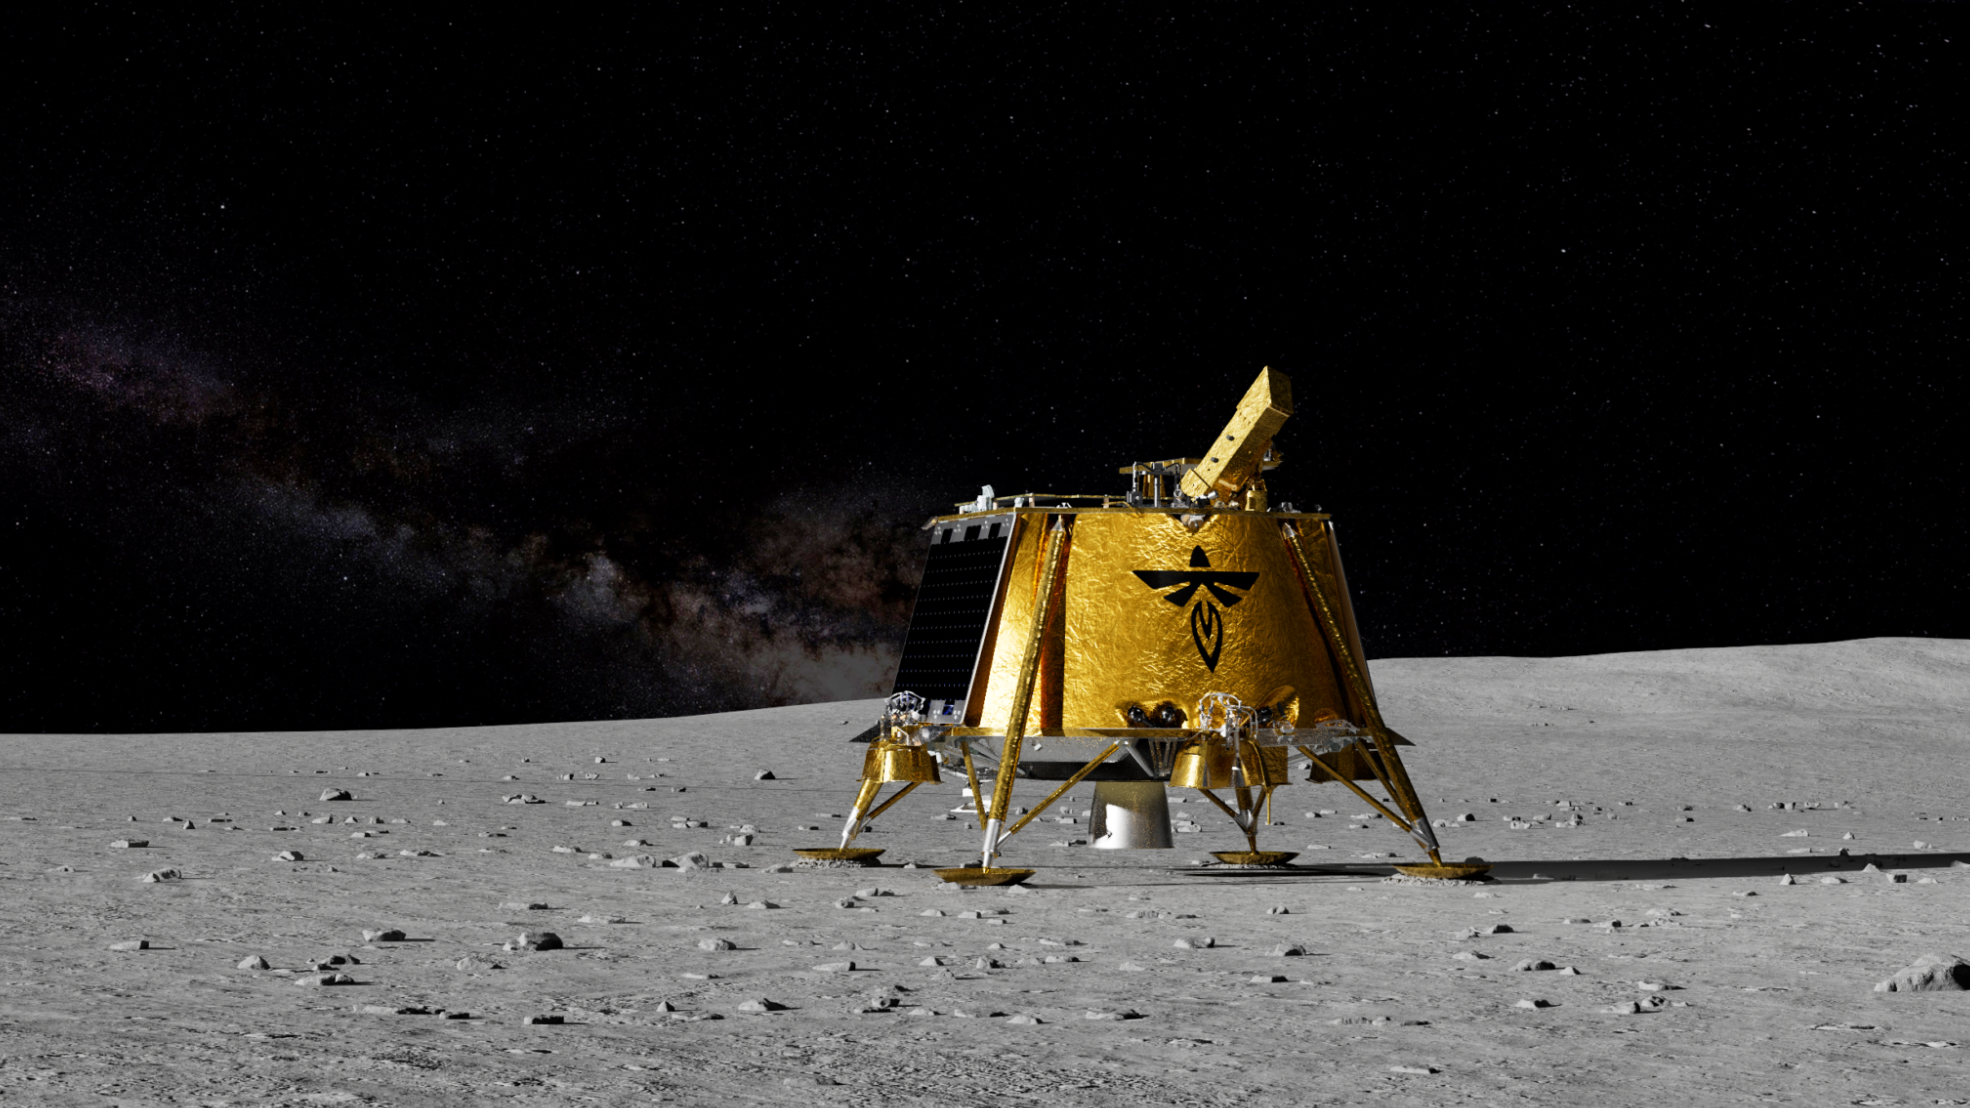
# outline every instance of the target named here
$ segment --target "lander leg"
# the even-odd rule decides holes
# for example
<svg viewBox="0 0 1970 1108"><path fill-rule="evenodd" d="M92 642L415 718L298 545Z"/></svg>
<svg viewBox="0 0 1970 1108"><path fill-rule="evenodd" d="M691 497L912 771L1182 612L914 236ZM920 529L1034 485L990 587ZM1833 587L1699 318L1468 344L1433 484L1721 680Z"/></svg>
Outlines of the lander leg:
<svg viewBox="0 0 1970 1108"><path fill-rule="evenodd" d="M1064 517L1059 517L1049 534L1044 566L1040 575L1036 605L1024 646L1018 680L1014 688L1004 745L989 809L985 813L980 868L990 870L997 856L1005 817L1010 805L1012 786L1022 747L1026 720L1031 704L1044 635L1052 612L1052 598L1064 564L1063 554L1068 534Z"/></svg>

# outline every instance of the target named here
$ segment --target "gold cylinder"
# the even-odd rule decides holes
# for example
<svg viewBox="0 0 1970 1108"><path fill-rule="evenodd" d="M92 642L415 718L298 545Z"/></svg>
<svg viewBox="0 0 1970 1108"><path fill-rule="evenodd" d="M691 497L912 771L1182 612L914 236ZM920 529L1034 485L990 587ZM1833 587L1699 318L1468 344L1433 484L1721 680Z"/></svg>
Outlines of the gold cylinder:
<svg viewBox="0 0 1970 1108"><path fill-rule="evenodd" d="M1287 767L1288 751L1282 747L1262 747L1248 740L1242 744L1240 761L1245 785L1253 787L1274 787L1290 784Z"/></svg>
<svg viewBox="0 0 1970 1108"><path fill-rule="evenodd" d="M1228 788L1233 784L1234 757L1231 749L1219 743L1200 740L1194 740L1177 751L1170 779L1171 787L1206 789Z"/></svg>
<svg viewBox="0 0 1970 1108"><path fill-rule="evenodd" d="M940 782L937 760L927 748L882 739L871 745L865 756L862 778L866 781L889 782Z"/></svg>

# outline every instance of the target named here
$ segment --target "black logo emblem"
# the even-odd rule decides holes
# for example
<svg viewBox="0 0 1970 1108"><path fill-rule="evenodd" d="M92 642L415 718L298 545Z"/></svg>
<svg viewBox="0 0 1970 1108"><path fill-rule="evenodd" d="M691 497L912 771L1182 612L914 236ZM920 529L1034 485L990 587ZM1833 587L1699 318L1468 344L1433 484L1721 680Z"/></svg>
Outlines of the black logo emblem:
<svg viewBox="0 0 1970 1108"><path fill-rule="evenodd" d="M1189 571L1133 571L1136 576L1152 589L1177 588L1163 598L1180 609L1197 601L1190 614L1190 625L1194 643L1207 668L1214 672L1223 648L1224 619L1213 599L1227 609L1239 603L1258 578L1259 573L1212 570L1207 556L1200 545L1192 550ZM1197 595L1200 588L1208 593L1209 599Z"/></svg>

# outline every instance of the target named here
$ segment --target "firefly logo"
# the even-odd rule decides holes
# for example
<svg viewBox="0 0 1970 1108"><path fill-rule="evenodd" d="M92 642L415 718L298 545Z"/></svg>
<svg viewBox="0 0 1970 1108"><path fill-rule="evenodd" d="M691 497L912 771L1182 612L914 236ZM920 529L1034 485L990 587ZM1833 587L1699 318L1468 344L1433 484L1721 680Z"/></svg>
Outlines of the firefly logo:
<svg viewBox="0 0 1970 1108"><path fill-rule="evenodd" d="M1163 598L1180 609L1196 601L1190 612L1190 625L1194 643L1207 668L1214 672L1223 648L1224 622L1223 614L1212 599L1227 609L1239 603L1257 580L1259 573L1212 570L1206 552L1199 546L1192 550L1189 571L1132 571L1151 589L1177 588ZM1209 599L1196 596L1200 587L1208 593Z"/></svg>

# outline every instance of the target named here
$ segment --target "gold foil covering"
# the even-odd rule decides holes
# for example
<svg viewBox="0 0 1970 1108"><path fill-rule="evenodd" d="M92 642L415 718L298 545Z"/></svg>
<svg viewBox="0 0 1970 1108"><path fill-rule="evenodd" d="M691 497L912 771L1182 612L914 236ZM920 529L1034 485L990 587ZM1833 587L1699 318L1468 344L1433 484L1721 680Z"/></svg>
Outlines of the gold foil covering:
<svg viewBox="0 0 1970 1108"><path fill-rule="evenodd" d="M1243 771L1245 785L1256 787L1276 787L1290 784L1288 769L1288 750L1283 747L1262 747L1253 742L1248 741L1240 745L1240 764Z"/></svg>
<svg viewBox="0 0 1970 1108"><path fill-rule="evenodd" d="M913 746L884 739L870 745L866 752L862 775L863 781L886 782L941 782L937 761L930 750L921 746Z"/></svg>
<svg viewBox="0 0 1970 1108"><path fill-rule="evenodd" d="M1106 511L1076 513L1054 621L1044 637L1038 688L1025 723L1030 733L1079 728L1116 728L1118 703L1170 701L1190 712L1206 692L1227 692L1254 706L1285 685L1297 694L1290 713L1296 725L1335 718L1363 725L1366 714L1342 692L1344 686L1274 517L1258 513L1209 514L1193 534L1172 511ZM1045 528L1022 525L1007 563L1008 580L995 634L1000 643L1020 641L1035 609L1045 547ZM1005 733L1018 668L1017 651L999 649L991 660L975 726L989 733ZM1203 585L1155 585L1173 576L1203 579ZM1145 580L1138 572L1167 575Z"/></svg>
<svg viewBox="0 0 1970 1108"><path fill-rule="evenodd" d="M1228 788L1233 784L1234 759L1230 748L1220 743L1201 740L1195 740L1183 747L1176 755L1170 778L1171 787L1202 789Z"/></svg>

